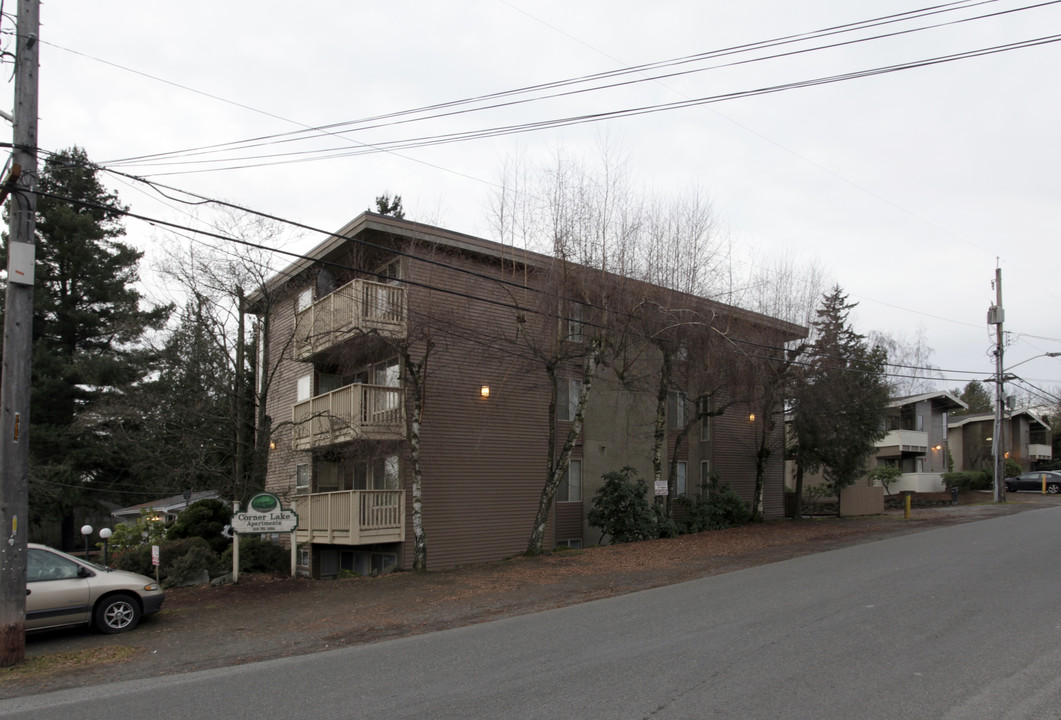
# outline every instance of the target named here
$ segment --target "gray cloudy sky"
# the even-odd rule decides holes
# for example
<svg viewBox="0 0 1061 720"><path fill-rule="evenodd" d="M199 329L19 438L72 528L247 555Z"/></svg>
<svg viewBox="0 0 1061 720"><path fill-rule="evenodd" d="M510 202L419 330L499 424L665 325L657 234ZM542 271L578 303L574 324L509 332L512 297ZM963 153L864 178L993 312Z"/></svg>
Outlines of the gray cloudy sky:
<svg viewBox="0 0 1061 720"><path fill-rule="evenodd" d="M604 133L625 151L635 181L662 195L699 187L712 201L717 217L748 263L785 251L801 262L816 261L859 303L856 327L910 337L922 331L951 387L990 373L992 336L985 322L996 264L1003 270L1009 364L1061 348L1061 245L1058 234L1061 187L1061 94L1057 80L1060 42L864 78L589 124L383 153L352 153L368 144L720 96L1061 35L1061 4L997 0L936 5L943 12L903 22L682 66L700 73L426 122L353 129L311 142L277 144L188 158L180 164L127 164L121 170L332 231L388 191L402 194L408 217L490 238L488 209L502 160L518 151L539 163L561 146L588 154ZM706 0L675 2L482 0L294 3L271 1L45 0L41 10L40 145L47 151L80 144L97 163L240 141L790 36L930 7L915 0ZM112 184L135 212L191 223L190 218L136 184ZM1040 359L1022 366L1020 375L1056 392L1061 382L1061 359ZM726 63L947 23L941 27L730 67ZM150 253L161 234L143 223L129 221L129 237ZM306 162L306 150L322 148L338 156ZM321 238L306 236L293 250L306 250Z"/></svg>

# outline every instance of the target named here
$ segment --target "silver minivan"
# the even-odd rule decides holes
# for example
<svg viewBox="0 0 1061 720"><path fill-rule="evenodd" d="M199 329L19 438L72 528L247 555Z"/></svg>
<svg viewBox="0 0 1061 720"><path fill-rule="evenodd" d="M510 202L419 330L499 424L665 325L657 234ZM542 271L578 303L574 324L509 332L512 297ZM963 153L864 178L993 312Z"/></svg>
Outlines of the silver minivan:
<svg viewBox="0 0 1061 720"><path fill-rule="evenodd" d="M112 634L134 629L142 616L158 612L164 600L164 592L155 581L146 576L119 570L113 570L72 556L46 546L30 543L28 547L26 614L26 630L35 630L91 623L101 632Z"/></svg>

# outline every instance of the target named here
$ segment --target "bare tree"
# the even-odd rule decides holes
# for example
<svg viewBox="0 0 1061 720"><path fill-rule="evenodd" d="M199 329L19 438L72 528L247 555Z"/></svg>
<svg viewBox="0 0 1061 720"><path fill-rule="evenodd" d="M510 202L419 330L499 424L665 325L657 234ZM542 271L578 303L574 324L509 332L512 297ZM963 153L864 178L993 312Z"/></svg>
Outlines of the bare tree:
<svg viewBox="0 0 1061 720"><path fill-rule="evenodd" d="M919 326L916 332L908 338L902 334L891 334L873 330L866 335L870 343L881 347L887 352L889 369L888 382L892 397L903 397L932 391L945 380L941 370L930 362L934 351L927 343L924 326Z"/></svg>

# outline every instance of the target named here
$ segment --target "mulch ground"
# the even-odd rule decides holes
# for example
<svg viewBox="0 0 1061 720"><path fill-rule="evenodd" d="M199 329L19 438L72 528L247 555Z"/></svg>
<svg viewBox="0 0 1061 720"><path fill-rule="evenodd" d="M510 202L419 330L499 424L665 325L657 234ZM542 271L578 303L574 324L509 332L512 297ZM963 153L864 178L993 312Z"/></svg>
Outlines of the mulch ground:
<svg viewBox="0 0 1061 720"><path fill-rule="evenodd" d="M83 628L29 635L24 665L0 670L0 697L11 697L127 679L160 676L307 653L428 632L568 605L731 571L890 536L1061 503L1058 497L1020 494L1001 506L974 497L977 502L915 509L909 520L899 510L865 518L817 518L800 521L779 521L670 539L559 552L535 558L522 557L439 572L393 574L372 578L351 578L328 581L243 575L238 585L169 589L162 613L145 619L134 632L108 637Z"/></svg>

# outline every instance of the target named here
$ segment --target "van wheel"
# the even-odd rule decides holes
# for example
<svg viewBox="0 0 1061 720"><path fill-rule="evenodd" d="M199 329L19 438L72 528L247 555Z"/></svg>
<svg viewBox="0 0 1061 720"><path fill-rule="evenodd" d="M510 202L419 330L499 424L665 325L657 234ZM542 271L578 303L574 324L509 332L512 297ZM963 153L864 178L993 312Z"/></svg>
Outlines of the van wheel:
<svg viewBox="0 0 1061 720"><path fill-rule="evenodd" d="M137 600L129 595L119 594L104 598L97 606L94 613L94 621L98 630L107 634L116 634L135 628L140 618L140 609Z"/></svg>

